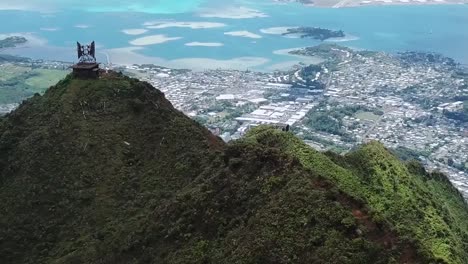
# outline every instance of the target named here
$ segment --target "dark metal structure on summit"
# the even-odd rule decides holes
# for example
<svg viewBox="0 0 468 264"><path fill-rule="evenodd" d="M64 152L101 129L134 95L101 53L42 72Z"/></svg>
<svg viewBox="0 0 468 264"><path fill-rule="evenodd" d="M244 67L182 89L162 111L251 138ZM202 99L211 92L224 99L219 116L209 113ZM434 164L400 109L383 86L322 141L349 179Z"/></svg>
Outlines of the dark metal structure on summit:
<svg viewBox="0 0 468 264"><path fill-rule="evenodd" d="M89 45L82 45L77 41L77 53L79 62L72 66L74 76L80 78L88 79L93 78L99 78L99 65L96 61L96 56L95 43L94 41Z"/></svg>

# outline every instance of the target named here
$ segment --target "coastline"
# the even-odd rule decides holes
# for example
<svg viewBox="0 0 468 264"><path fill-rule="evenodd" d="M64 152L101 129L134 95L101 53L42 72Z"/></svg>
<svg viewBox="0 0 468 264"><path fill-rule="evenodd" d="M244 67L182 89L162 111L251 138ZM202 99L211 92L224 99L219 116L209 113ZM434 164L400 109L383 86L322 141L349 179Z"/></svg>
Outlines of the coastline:
<svg viewBox="0 0 468 264"><path fill-rule="evenodd" d="M273 54L278 55L294 57L303 60L304 63L313 64L319 64L325 61L325 59L321 57L317 56L309 56L293 54L289 53L289 52L306 48L308 47L295 47L297 48L282 49L273 51Z"/></svg>
<svg viewBox="0 0 468 264"><path fill-rule="evenodd" d="M111 51L113 63L122 62L127 64L151 61L156 63L161 62L179 67L181 63L188 62L192 68L197 60L201 63L214 62L211 66L218 67L221 63L226 68L242 66L240 62L247 62L246 67L265 70L271 65L285 65L295 61L303 61L303 58L295 57L290 54L277 54L273 51L294 47L300 47L318 45L317 41L282 35L288 29L303 26L306 18L313 15L315 21L310 26L343 30L347 35L343 38L331 38L323 41L327 43L339 43L352 48L387 52L410 51L416 50L437 52L453 58L464 64L468 64L468 54L463 46L468 36L465 30L458 28L463 25L468 13L468 5L458 5L426 7L398 7L394 6L332 9L307 8L297 4L270 5L266 10L271 17L251 18L244 21L235 19L216 19L169 17L165 19L148 16L137 22L123 23L114 27L105 24L102 29L90 23L91 30L99 33L100 38L96 40L100 50ZM28 57L75 61L74 35L83 34L81 29L75 29L80 21L71 21L69 27L61 26L59 32L50 30L56 25L50 21L28 30L19 28L16 33L7 32L2 36L13 35L24 36L29 40L28 44L14 49L2 50L3 53ZM433 19L440 16L439 11L448 15L443 16L447 23L438 23ZM392 23L375 21L369 24L367 18L378 18ZM330 22L328 11L336 17ZM297 12L297 16L289 16L292 11ZM274 19L276 13L279 18Z"/></svg>

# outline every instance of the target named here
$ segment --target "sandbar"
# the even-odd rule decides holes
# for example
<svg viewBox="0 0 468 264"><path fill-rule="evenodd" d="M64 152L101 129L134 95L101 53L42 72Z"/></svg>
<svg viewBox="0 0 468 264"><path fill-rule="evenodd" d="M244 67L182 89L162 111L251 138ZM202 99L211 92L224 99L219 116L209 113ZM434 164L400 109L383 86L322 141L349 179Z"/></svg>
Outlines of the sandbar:
<svg viewBox="0 0 468 264"><path fill-rule="evenodd" d="M189 42L191 43L186 43L185 46L193 46L210 47L220 47L225 45L223 43L213 42Z"/></svg>
<svg viewBox="0 0 468 264"><path fill-rule="evenodd" d="M60 30L60 28L52 27L43 27L39 29L42 31L47 31L51 32Z"/></svg>
<svg viewBox="0 0 468 264"><path fill-rule="evenodd" d="M201 29L218 28L226 26L226 24L217 22L175 22L177 21L170 22L159 21L155 21L151 22L147 22L143 25L150 29L161 29L175 27L182 28Z"/></svg>
<svg viewBox="0 0 468 264"><path fill-rule="evenodd" d="M220 9L203 9L199 14L200 17L209 18L215 18L236 19L260 18L268 17L268 15L258 10L245 7L226 7L228 8Z"/></svg>
<svg viewBox="0 0 468 264"><path fill-rule="evenodd" d="M159 34L158 35L154 35L138 38L131 41L130 40L130 44L137 46L143 46L150 45L161 44L170 41L178 40L182 38L183 37L169 37L165 35Z"/></svg>
<svg viewBox="0 0 468 264"><path fill-rule="evenodd" d="M125 29L123 30L122 31L122 32L128 35L140 35L145 33L149 31L146 29Z"/></svg>
<svg viewBox="0 0 468 264"><path fill-rule="evenodd" d="M262 38L262 36L248 31L233 31L231 32L225 32L224 34L226 35L238 37L250 38L254 39L258 39Z"/></svg>
<svg viewBox="0 0 468 264"><path fill-rule="evenodd" d="M260 32L265 34L280 35L281 35L288 32L288 29L296 28L298 27L288 27L285 26L281 27L275 27L260 29Z"/></svg>
<svg viewBox="0 0 468 264"><path fill-rule="evenodd" d="M200 71L210 69L230 69L243 70L255 68L265 64L271 61L267 58L259 57L240 57L222 60L207 58L184 58L172 60L168 60L158 57L147 56L137 53L143 49L143 47L128 47L124 48L120 48L107 50L105 51L110 57L113 64L120 65L145 64L153 64L171 68L184 69L188 69Z"/></svg>

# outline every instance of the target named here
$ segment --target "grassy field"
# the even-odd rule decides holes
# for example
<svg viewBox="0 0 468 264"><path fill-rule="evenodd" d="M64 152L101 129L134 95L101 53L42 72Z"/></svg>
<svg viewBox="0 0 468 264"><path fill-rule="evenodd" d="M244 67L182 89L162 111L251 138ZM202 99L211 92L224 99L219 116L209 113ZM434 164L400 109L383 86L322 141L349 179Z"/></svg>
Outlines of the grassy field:
<svg viewBox="0 0 468 264"><path fill-rule="evenodd" d="M25 83L32 87L37 87L37 88L42 90L46 89L51 86L56 84L59 80L63 79L68 72L68 71L61 70L41 69L36 69L32 71L39 73L39 75L34 77L28 78Z"/></svg>
<svg viewBox="0 0 468 264"><path fill-rule="evenodd" d="M26 72L30 69L26 67L22 67L10 64L2 64L4 65L0 65L0 81L6 81L22 74L26 73Z"/></svg>
<svg viewBox="0 0 468 264"><path fill-rule="evenodd" d="M0 104L18 103L36 93L42 94L46 89L55 84L60 80L64 78L68 72L63 70L41 69L33 69L29 67L19 66L11 64L0 65Z"/></svg>
<svg viewBox="0 0 468 264"><path fill-rule="evenodd" d="M355 117L362 120L373 121L377 121L380 117L380 116L373 114L375 113L369 112L364 112L360 111L355 114Z"/></svg>

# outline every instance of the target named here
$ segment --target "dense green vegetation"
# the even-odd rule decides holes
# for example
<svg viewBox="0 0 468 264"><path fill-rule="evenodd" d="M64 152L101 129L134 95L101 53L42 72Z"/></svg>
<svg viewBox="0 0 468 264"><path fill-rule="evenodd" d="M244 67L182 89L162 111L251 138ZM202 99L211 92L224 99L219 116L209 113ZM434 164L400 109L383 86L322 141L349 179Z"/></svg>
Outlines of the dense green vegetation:
<svg viewBox="0 0 468 264"><path fill-rule="evenodd" d="M311 149L292 135L287 135L271 130L261 128L249 134L248 139L278 148L297 158L304 167L319 174L335 183L340 189L354 198L366 204L374 220L379 223L387 223L404 239L416 243L418 252L426 258L425 263L468 263L468 220L468 207L459 193L449 182L445 175L436 172L428 174L419 163L411 162L405 165L399 159L392 155L379 143L375 142L364 146L358 150L342 157L332 153L327 153L327 157Z"/></svg>
<svg viewBox="0 0 468 264"><path fill-rule="evenodd" d="M459 121L463 123L468 123L468 112L465 107L463 110L464 111L456 112L448 111L444 111L444 113L443 113L447 118Z"/></svg>
<svg viewBox="0 0 468 264"><path fill-rule="evenodd" d="M406 52L398 53L399 58L401 59L404 64L412 65L412 64L416 63L439 64L443 64L450 67L456 67L458 64L452 58L446 57L441 54L424 52L408 51Z"/></svg>
<svg viewBox="0 0 468 264"><path fill-rule="evenodd" d="M396 156L405 161L418 160L420 160L421 157L428 157L430 153L426 152L418 151L411 149L410 149L406 147L400 146L395 149L392 150L392 154L393 152Z"/></svg>
<svg viewBox="0 0 468 264"><path fill-rule="evenodd" d="M344 134L343 123L341 119L337 119L336 117L328 115L327 112L312 112L307 115L307 126L316 130L337 135L342 135Z"/></svg>
<svg viewBox="0 0 468 264"><path fill-rule="evenodd" d="M198 105L193 105L191 110L198 110L198 114L194 119L194 120L203 125L210 128L211 127L214 129L221 127L223 132L228 132L232 134L236 132L240 125L236 121L232 121L236 118L241 116L246 113L249 113L253 111L257 108L255 104L251 103L246 103L242 105L236 105L229 101L207 100L208 107L202 110L198 109ZM211 113L215 113L215 116L210 115Z"/></svg>
<svg viewBox="0 0 468 264"><path fill-rule="evenodd" d="M313 129L317 131L325 132L337 135L344 136L345 134L343 123L343 118L346 116L352 116L356 113L360 111L365 111L370 110L365 107L358 105L351 105L341 106L335 105L332 107L327 108L324 104L320 104L306 115L305 123L308 127Z"/></svg>
<svg viewBox="0 0 468 264"><path fill-rule="evenodd" d="M174 196L175 192L193 180L207 164L203 161L210 155L209 148L216 149L220 147L221 141L173 108L160 92L145 84L133 79L109 78L98 81L75 80L69 77L51 88L42 96L34 96L5 118L0 125L0 199L2 203L0 210L0 258L2 263L73 263L73 259L79 263L92 263L109 254L109 258L125 255L125 238L147 226L138 224L144 217L150 217L157 206L163 206L160 202ZM108 259L106 263L119 263ZM122 259L122 263L131 263Z"/></svg>
<svg viewBox="0 0 468 264"><path fill-rule="evenodd" d="M444 175L426 172L418 163L403 164L378 143L371 143L344 157L331 153L318 153L291 134L267 127L254 128L244 139L226 145L204 128L172 107L163 94L146 83L112 73L98 80L79 80L68 77L52 87L43 96L37 95L26 101L15 111L0 119L0 256L1 263L113 263L359 263L468 263L468 209L460 195L450 184Z"/></svg>

